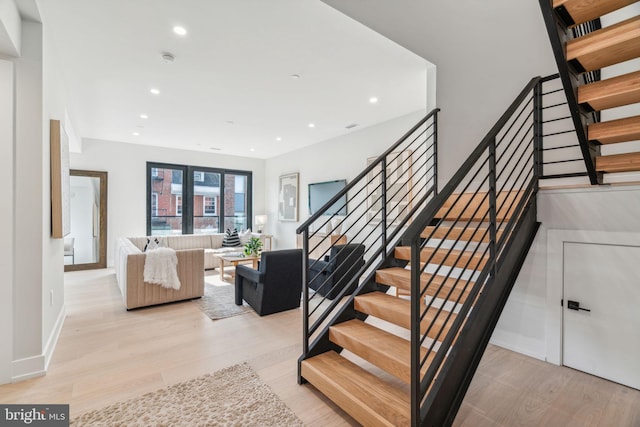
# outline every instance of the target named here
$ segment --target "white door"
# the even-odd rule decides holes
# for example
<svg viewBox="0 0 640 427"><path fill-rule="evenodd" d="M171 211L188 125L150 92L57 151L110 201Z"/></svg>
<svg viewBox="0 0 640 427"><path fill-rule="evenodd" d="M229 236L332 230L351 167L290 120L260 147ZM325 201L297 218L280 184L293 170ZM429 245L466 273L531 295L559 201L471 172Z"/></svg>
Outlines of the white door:
<svg viewBox="0 0 640 427"><path fill-rule="evenodd" d="M640 390L640 247L565 242L564 247L563 354L563 365L570 367L635 388Z"/></svg>

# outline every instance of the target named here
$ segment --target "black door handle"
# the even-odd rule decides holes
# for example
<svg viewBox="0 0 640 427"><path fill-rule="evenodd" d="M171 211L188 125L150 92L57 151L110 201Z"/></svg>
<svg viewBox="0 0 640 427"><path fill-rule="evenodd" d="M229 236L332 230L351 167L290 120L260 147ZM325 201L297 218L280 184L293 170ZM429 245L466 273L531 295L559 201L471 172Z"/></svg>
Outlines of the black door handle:
<svg viewBox="0 0 640 427"><path fill-rule="evenodd" d="M590 312L590 309L582 308L580 307L580 303L576 301L568 300L567 303L567 308L573 310L579 311L580 310Z"/></svg>

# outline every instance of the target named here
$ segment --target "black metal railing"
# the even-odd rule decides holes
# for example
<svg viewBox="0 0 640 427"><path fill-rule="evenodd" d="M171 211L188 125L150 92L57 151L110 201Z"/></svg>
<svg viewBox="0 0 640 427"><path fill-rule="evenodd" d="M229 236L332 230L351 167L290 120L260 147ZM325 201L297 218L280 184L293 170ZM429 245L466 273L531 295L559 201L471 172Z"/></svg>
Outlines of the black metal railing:
<svg viewBox="0 0 640 427"><path fill-rule="evenodd" d="M531 80L454 176L417 216L401 237L403 244L411 246L411 388L413 424L447 425L455 415L503 306L518 269L516 264L522 262L537 228L535 209L539 166L535 147L541 147L540 81L539 77Z"/></svg>
<svg viewBox="0 0 640 427"><path fill-rule="evenodd" d="M540 179L546 179L580 177L588 176L574 125L568 105L567 99L558 73L541 79L539 84L536 88L537 103L540 107L539 112L540 131L542 136L540 147L536 147L539 156L537 162L539 167L538 174Z"/></svg>
<svg viewBox="0 0 640 427"><path fill-rule="evenodd" d="M588 34L601 28L601 24L599 19L581 24L576 26L572 26L573 22L555 12L551 0L539 0L539 2L564 90L566 95L569 109L574 125L589 178L592 184L602 184L603 175L595 170L595 159L600 153L600 145L588 139L587 128L589 124L600 120L600 115L588 108L578 104L578 87L583 84L592 82L600 79L600 73L596 71L586 73L577 61L572 61L571 65L567 62L565 44L573 38Z"/></svg>
<svg viewBox="0 0 640 427"><path fill-rule="evenodd" d="M437 192L437 116L439 109L434 109L379 157L368 160L366 168L318 211L302 224L296 231L300 235L303 252L303 352L300 361L323 351L320 344L328 342L328 327L352 305L354 296L364 287L397 243L401 233L417 214ZM355 262L352 256L341 257L342 253L350 249L344 243L363 245L364 249L361 261ZM333 265L323 261L330 258L341 260L341 265ZM348 209L346 215L338 215L344 208ZM345 284L344 276L350 277Z"/></svg>

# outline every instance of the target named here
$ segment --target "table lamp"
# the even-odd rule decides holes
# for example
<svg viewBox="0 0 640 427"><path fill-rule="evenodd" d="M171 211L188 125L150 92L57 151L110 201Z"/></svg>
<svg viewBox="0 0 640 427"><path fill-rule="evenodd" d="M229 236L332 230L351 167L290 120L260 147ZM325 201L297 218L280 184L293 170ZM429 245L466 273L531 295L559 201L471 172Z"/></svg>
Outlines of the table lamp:
<svg viewBox="0 0 640 427"><path fill-rule="evenodd" d="M266 225L267 221L267 215L256 215L255 218L255 224L257 228L257 232L259 233L263 233L263 226Z"/></svg>

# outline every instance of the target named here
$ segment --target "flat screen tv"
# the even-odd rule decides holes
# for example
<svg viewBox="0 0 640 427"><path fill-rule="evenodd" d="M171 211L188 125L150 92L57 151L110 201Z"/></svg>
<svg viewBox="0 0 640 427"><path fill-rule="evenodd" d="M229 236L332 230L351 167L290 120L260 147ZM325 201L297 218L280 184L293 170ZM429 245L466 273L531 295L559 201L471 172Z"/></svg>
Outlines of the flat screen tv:
<svg viewBox="0 0 640 427"><path fill-rule="evenodd" d="M310 215L314 215L321 208L333 197L346 186L346 180L334 180L336 181L331 181L309 184L308 188L309 198L309 209ZM347 199L345 194L327 210L323 213L330 216L335 214L345 216L347 215Z"/></svg>

